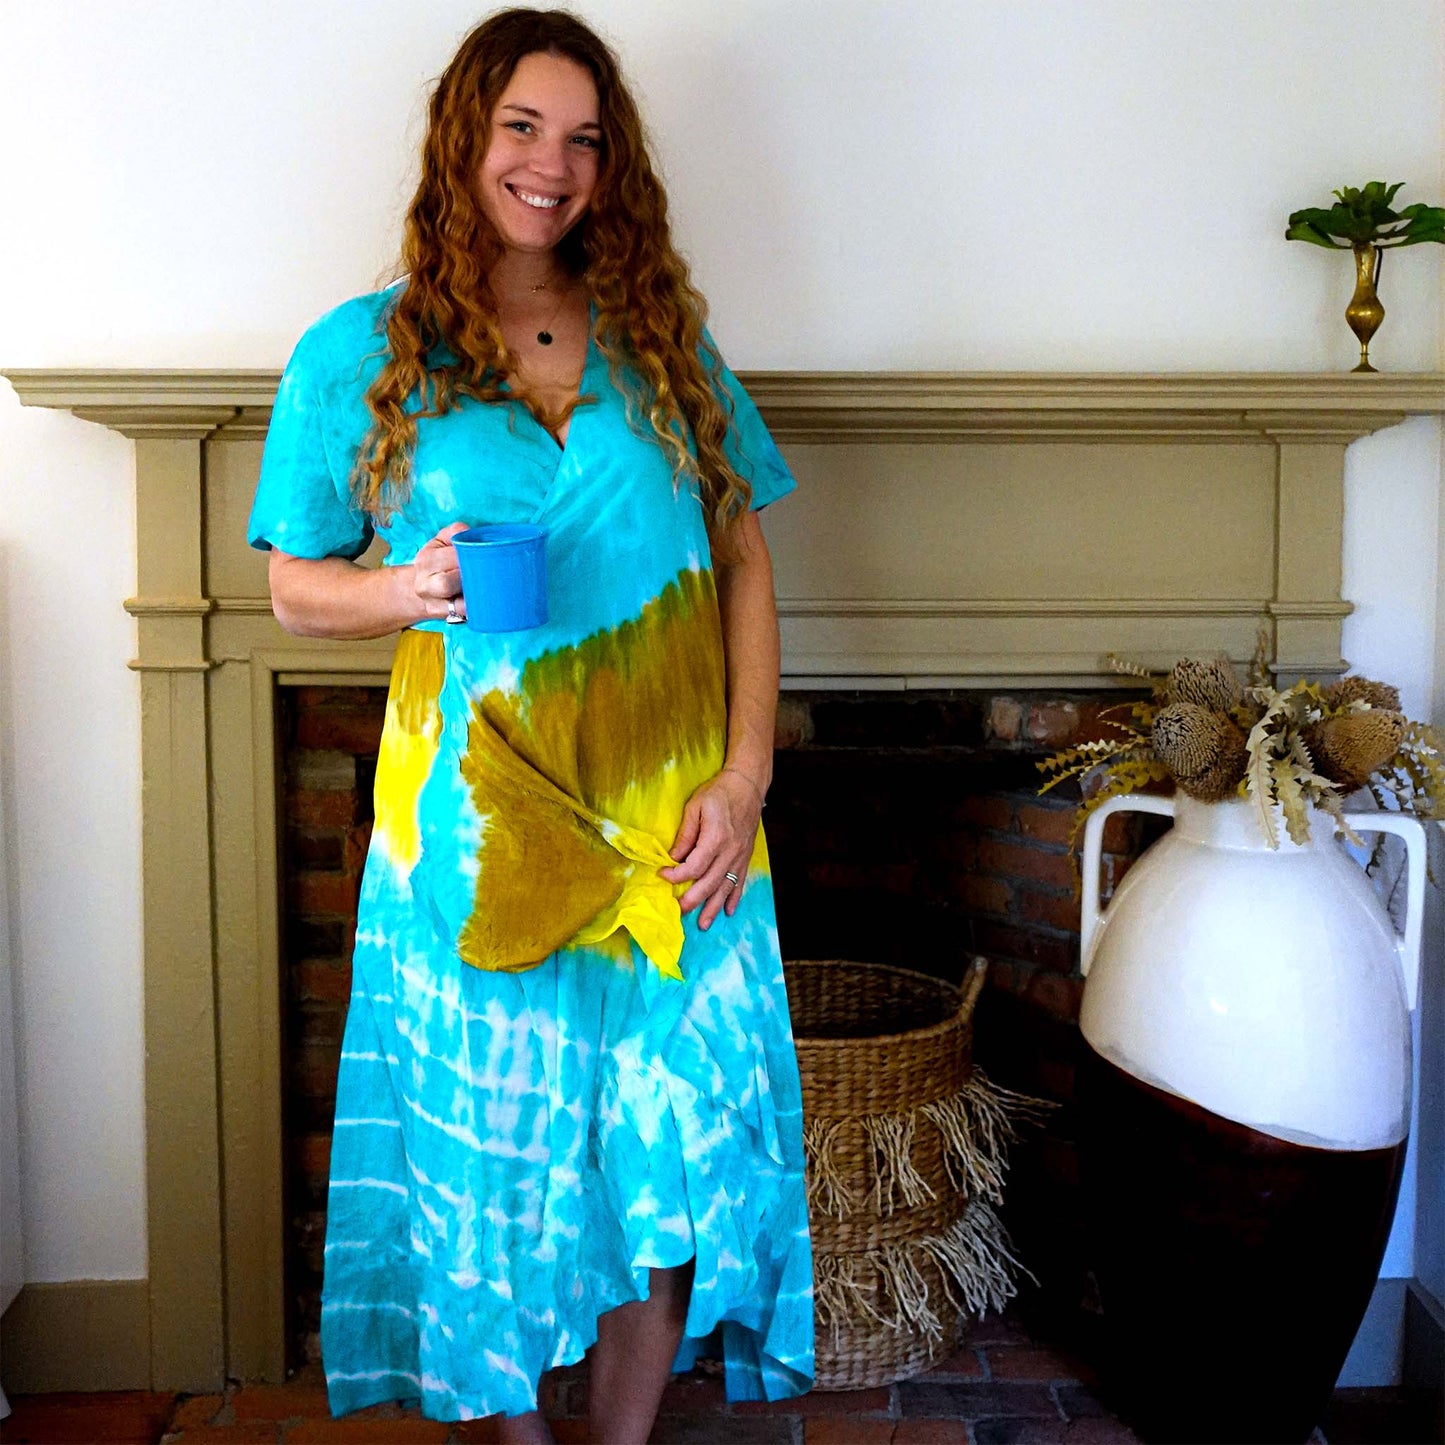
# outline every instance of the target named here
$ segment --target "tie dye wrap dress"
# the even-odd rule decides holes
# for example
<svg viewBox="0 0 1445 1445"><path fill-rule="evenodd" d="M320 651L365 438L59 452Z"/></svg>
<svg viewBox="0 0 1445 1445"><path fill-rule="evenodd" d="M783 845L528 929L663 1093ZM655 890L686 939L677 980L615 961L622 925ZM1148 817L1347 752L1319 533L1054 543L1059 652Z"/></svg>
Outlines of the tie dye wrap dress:
<svg viewBox="0 0 1445 1445"><path fill-rule="evenodd" d="M420 420L411 499L381 534L400 564L449 521L534 522L546 527L550 620L537 630L490 635L428 621L400 635L377 768L374 831L363 882L333 1137L321 1346L333 1412L418 1396L426 1416L452 1420L535 1409L541 1372L578 1360L595 1339L599 1314L647 1294L650 1268L696 1262L679 1370L703 1351L722 1355L730 1399L777 1399L807 1390L813 1369L812 1269L804 1188L800 1089L780 959L766 845L759 830L738 912L700 931L659 875L690 793L722 767L726 737L724 656L707 535L696 496L676 487L663 452L629 425L624 394L594 341L564 449L521 407L465 401L445 417ZM250 542L308 558L359 556L373 527L349 502L350 469L369 422L363 393L382 363L384 292L345 303L306 332L278 392L250 526ZM735 423L729 454L762 507L794 485L750 398L724 374Z"/></svg>

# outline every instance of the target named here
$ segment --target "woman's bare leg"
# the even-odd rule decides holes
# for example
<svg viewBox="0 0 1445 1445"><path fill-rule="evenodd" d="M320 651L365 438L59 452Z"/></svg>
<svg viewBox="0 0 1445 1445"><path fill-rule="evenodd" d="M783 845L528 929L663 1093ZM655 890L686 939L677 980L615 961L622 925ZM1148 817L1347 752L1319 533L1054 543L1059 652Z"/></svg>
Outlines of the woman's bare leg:
<svg viewBox="0 0 1445 1445"><path fill-rule="evenodd" d="M553 1445L554 1437L542 1412L538 1410L521 1415L501 1418L498 1438L504 1445Z"/></svg>
<svg viewBox="0 0 1445 1445"><path fill-rule="evenodd" d="M627 1303L599 1317L597 1341L589 1352L589 1426L592 1440L607 1445L646 1445L684 1330L694 1269L693 1260L672 1269L651 1269L649 1299Z"/></svg>
<svg viewBox="0 0 1445 1445"><path fill-rule="evenodd" d="M502 1445L554 1445L554 1438L544 1414L539 1410L512 1417L503 1416L500 1422L499 1439ZM539 1379L538 1390L539 1400L545 1399L547 1376L545 1372Z"/></svg>

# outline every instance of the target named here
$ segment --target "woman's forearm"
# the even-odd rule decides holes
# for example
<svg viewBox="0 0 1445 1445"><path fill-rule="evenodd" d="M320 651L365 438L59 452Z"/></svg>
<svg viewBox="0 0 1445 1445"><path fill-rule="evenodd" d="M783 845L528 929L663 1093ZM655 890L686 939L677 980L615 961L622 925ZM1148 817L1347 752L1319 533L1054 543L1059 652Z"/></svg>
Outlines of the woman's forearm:
<svg viewBox="0 0 1445 1445"><path fill-rule="evenodd" d="M284 629L297 635L341 639L364 639L390 635L426 619L448 618L461 589L456 553L450 539L467 524L455 521L442 529L419 549L413 562L393 567L365 568L342 558L306 559L273 549L270 555L269 577L274 613ZM465 616L464 603L457 615Z"/></svg>
<svg viewBox="0 0 1445 1445"><path fill-rule="evenodd" d="M446 616L446 602L421 598L414 589L413 566L367 568L341 558L307 559L274 550L270 553L269 576L273 609L280 624L288 632L302 636L341 639L365 639L383 636L403 629L429 616Z"/></svg>
<svg viewBox="0 0 1445 1445"><path fill-rule="evenodd" d="M774 731L779 682L780 649L772 566L768 549L755 513L746 513L739 523L734 557L714 560L725 657L728 713L727 768L741 773L763 794L772 778Z"/></svg>

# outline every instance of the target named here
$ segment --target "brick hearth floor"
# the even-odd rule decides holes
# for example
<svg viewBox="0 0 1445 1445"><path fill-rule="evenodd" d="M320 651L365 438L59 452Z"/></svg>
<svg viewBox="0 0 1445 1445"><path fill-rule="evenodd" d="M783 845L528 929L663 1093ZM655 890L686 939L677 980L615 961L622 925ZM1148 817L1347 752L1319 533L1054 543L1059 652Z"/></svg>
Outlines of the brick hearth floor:
<svg viewBox="0 0 1445 1445"><path fill-rule="evenodd" d="M719 1379L697 1373L676 1377L667 1389L652 1438L656 1445L923 1445L1112 1445L1137 1438L1095 1398L1093 1373L1081 1359L1042 1345L1010 1318L988 1320L973 1329L966 1345L933 1371L893 1386L852 1392L818 1393L772 1405L726 1404ZM307 1445L324 1442L382 1445L459 1445L496 1440L495 1419L450 1425L424 1420L414 1411L384 1405L333 1422L319 1374L306 1370L285 1386L233 1385L222 1394L189 1396L140 1392L18 1396L11 1399L14 1414L0 1425L4 1445L202 1445ZM1331 1445L1396 1445L1439 1438L1398 1391L1337 1391L1325 1428L1313 1440ZM548 1411L557 1442L586 1442L586 1366L553 1373Z"/></svg>

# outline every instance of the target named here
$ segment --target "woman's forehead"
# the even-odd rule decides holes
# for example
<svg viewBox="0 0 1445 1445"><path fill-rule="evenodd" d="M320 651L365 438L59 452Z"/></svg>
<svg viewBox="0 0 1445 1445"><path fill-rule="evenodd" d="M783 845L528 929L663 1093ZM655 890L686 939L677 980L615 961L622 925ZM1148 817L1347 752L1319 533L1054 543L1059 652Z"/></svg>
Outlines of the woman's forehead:
<svg viewBox="0 0 1445 1445"><path fill-rule="evenodd" d="M540 51L526 55L520 60L497 102L497 112L516 111L532 117L575 124L597 123L599 107L597 87L589 70L575 60L552 52Z"/></svg>

